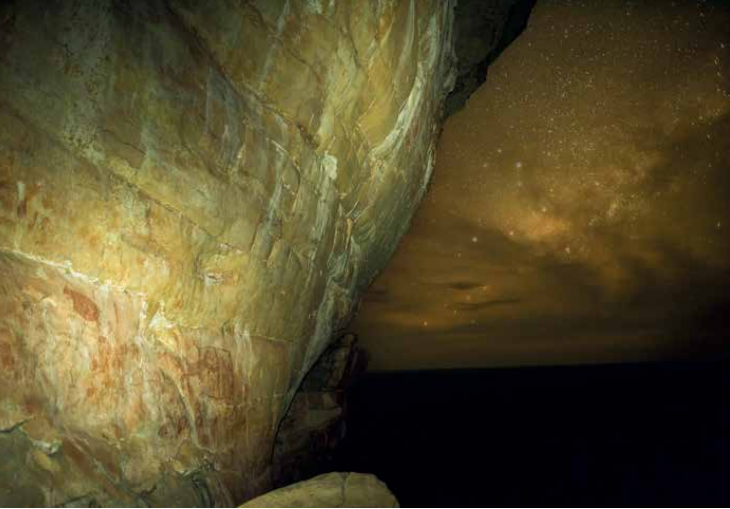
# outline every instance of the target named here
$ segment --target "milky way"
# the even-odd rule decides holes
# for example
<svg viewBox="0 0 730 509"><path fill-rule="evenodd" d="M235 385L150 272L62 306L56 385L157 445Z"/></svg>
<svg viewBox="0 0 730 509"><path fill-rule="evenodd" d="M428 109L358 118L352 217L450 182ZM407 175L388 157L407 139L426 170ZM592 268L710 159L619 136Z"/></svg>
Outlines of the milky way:
<svg viewBox="0 0 730 509"><path fill-rule="evenodd" d="M730 9L721 2L653 2L540 0L526 30L490 69L486 84L472 96L466 109L448 120L440 142L432 186L390 266L370 289L352 326L370 352L374 369L397 369L618 361L712 355L729 351L722 340L727 333L721 315L730 307L726 289L730 278Z"/></svg>

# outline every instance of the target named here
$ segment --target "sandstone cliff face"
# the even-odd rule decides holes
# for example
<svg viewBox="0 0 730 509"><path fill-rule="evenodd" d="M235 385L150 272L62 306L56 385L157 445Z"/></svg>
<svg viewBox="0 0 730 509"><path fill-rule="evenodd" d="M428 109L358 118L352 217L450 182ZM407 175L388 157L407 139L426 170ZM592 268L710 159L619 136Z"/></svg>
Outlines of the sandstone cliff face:
<svg viewBox="0 0 730 509"><path fill-rule="evenodd" d="M0 502L11 505L230 504L260 493L269 486L272 443L279 420L304 374L349 315L357 295L389 258L422 196L431 171L442 99L452 85L452 3L440 0L307 1L77 0L58 2L19 0L0 6Z"/></svg>

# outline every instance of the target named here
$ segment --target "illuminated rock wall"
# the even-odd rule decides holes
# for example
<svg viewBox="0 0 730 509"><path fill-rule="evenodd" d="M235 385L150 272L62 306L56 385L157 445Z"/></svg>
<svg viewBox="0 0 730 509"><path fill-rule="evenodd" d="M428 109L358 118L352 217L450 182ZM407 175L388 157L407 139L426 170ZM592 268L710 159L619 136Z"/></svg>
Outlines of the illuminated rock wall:
<svg viewBox="0 0 730 509"><path fill-rule="evenodd" d="M351 312L356 297L388 260L423 194L431 172L441 104L453 82L452 3L440 0L321 1L70 1L15 0L0 6L0 505L232 504L269 488L272 444L277 425L301 378Z"/></svg>

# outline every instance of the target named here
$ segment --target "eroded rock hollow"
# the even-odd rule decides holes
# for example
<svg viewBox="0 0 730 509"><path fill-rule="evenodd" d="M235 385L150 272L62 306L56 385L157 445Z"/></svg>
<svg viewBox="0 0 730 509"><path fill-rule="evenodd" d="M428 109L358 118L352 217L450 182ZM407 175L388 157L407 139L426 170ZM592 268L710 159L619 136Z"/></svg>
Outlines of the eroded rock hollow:
<svg viewBox="0 0 730 509"><path fill-rule="evenodd" d="M256 496L271 486L271 453L278 424L306 372L350 316L357 296L387 262L423 195L430 176L444 100L455 81L454 2L438 0L308 1L71 0L58 2L16 0L0 7L0 505L229 505ZM496 13L512 2L495 2Z"/></svg>

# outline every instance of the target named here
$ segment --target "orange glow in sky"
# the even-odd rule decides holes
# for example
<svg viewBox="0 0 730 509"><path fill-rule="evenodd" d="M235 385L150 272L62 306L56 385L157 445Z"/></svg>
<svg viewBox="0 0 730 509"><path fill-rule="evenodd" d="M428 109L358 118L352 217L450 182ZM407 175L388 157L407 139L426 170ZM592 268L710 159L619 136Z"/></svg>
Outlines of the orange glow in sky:
<svg viewBox="0 0 730 509"><path fill-rule="evenodd" d="M525 31L490 68L486 84L471 97L466 109L448 120L439 145L432 186L392 262L371 287L351 328L359 334L376 370L606 362L680 357L726 351L723 336L730 337L721 318L730 301L727 295L730 264L730 68L730 9L721 2L652 2L540 0Z"/></svg>

